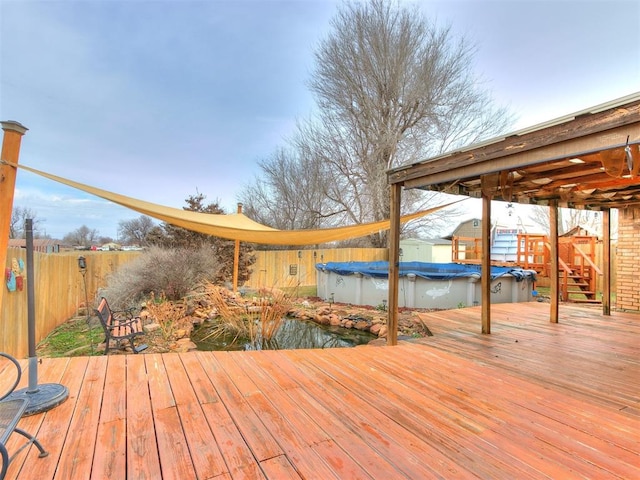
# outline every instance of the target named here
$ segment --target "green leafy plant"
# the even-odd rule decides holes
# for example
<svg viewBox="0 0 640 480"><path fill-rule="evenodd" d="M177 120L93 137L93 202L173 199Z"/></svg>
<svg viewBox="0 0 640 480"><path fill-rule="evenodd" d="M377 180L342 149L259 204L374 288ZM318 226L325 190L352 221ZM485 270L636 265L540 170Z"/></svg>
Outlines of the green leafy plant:
<svg viewBox="0 0 640 480"><path fill-rule="evenodd" d="M104 341L104 333L99 324L88 323L86 316L74 318L56 328L44 339L40 343L37 348L37 352L39 356L48 357L61 357L95 355L101 355L103 351L97 351L97 345Z"/></svg>

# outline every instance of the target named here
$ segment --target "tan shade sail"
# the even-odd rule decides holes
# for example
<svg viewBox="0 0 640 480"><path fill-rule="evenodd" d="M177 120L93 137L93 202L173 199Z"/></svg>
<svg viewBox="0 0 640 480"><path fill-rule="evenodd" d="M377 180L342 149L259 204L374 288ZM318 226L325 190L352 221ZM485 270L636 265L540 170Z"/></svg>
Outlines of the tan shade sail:
<svg viewBox="0 0 640 480"><path fill-rule="evenodd" d="M365 236L390 229L390 220L341 227L312 230L279 230L260 224L241 214L212 214L189 211L155 204L93 187L34 169L28 166L5 162L11 165L66 185L100 197L158 220L193 231L232 240L271 245L313 245ZM429 214L463 200L459 200L400 217L403 223Z"/></svg>

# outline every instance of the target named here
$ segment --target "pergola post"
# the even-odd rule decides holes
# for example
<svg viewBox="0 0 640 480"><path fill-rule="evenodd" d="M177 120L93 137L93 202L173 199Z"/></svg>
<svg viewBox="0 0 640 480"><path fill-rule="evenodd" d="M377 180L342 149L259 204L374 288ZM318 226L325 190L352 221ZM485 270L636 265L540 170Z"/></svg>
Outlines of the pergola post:
<svg viewBox="0 0 640 480"><path fill-rule="evenodd" d="M388 313L387 336L387 345L397 345L398 329L398 311L399 267L400 220L401 188L400 183L391 184L390 215L390 224L388 254L389 260L388 287Z"/></svg>
<svg viewBox="0 0 640 480"><path fill-rule="evenodd" d="M482 189L482 213L481 234L482 238L481 275L481 318L482 326L481 330L483 334L491 334L491 310L490 295L491 273L491 201L492 197L490 191L488 178L485 176L481 176Z"/></svg>
<svg viewBox="0 0 640 480"><path fill-rule="evenodd" d="M559 315L559 300L560 296L559 273L559 254L558 231L558 204L556 199L550 201L549 209L550 209L550 266L550 294L551 298L550 311L550 323L558 323Z"/></svg>
<svg viewBox="0 0 640 480"><path fill-rule="evenodd" d="M233 275L233 292L237 292L238 288L239 267L240 247L240 241L236 239L235 242L234 254ZM241 215L243 205L242 203L237 203L237 213Z"/></svg>
<svg viewBox="0 0 640 480"><path fill-rule="evenodd" d="M5 121L0 122L4 132L0 159L3 163L0 163L0 266L3 272L6 262L10 229L17 172L16 168L3 162L5 161L18 164L22 136L25 134L28 129L16 121ZM3 286L0 290L0 308L1 310L3 294L5 289Z"/></svg>
<svg viewBox="0 0 640 480"><path fill-rule="evenodd" d="M606 208L602 212L603 249L603 259L602 263L603 271L603 286L602 299L603 315L611 315L611 242L610 219L610 209Z"/></svg>

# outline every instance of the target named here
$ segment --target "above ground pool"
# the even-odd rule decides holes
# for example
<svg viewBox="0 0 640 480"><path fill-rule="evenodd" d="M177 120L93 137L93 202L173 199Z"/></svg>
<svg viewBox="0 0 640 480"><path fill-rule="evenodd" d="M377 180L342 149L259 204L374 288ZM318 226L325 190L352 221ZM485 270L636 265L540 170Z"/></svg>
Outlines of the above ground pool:
<svg viewBox="0 0 640 480"><path fill-rule="evenodd" d="M450 263L399 262L399 286L398 297L399 307L416 308L448 309L479 305L481 298L481 267L477 265L467 265ZM385 307L388 299L388 261L376 262L349 262L343 263L333 262L316 264L317 276L317 295L327 301L357 305L368 305L376 307ZM532 301L535 282L535 272L517 267L501 267L493 266L491 270L491 303L509 303Z"/></svg>

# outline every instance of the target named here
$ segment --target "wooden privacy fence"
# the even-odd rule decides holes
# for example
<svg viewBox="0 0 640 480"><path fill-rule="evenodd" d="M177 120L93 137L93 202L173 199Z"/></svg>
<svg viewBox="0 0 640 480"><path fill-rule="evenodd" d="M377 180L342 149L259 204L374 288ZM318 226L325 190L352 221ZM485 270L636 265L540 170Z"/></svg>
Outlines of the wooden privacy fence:
<svg viewBox="0 0 640 480"><path fill-rule="evenodd" d="M78 267L78 256L85 256L87 265L86 276L87 297L91 305L99 290L106 285L107 277L121 266L137 257L141 252L112 252L74 251L55 253L34 253L36 343L42 340L54 329L76 314L79 307L85 303L85 294L83 278ZM256 251L256 262L252 267L253 273L245 286L249 288L311 286L316 284L315 263L329 262L368 261L388 259L387 249L346 249ZM0 350L21 358L28 356L28 333L27 290L25 277L23 289L4 293L0 313ZM26 263L26 249L8 248L7 263L10 267L13 259ZM7 288L4 282L1 288Z"/></svg>
<svg viewBox="0 0 640 480"><path fill-rule="evenodd" d="M35 333L36 343L42 340L55 328L66 321L76 313L79 307L85 303L85 295L83 279L79 269L77 260L80 255L85 256L87 263L86 279L88 300L92 302L99 288L105 286L107 276L123 264L138 256L140 252L99 252L83 251L81 252L65 252L53 254L34 252L34 296L36 329ZM28 354L26 263L26 249L8 248L7 262L10 266L13 260L22 261L25 265L23 289L12 292L5 290L1 306L0 329L0 350L11 354L19 358L25 358ZM4 281L1 288L7 288Z"/></svg>
<svg viewBox="0 0 640 480"><path fill-rule="evenodd" d="M339 248L334 249L255 251L256 262L251 266L252 273L245 286L251 288L270 287L277 288L316 285L316 270L315 265L319 263L361 261L388 261L388 250L384 248Z"/></svg>

